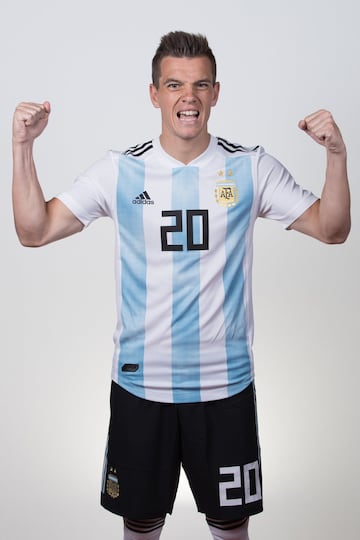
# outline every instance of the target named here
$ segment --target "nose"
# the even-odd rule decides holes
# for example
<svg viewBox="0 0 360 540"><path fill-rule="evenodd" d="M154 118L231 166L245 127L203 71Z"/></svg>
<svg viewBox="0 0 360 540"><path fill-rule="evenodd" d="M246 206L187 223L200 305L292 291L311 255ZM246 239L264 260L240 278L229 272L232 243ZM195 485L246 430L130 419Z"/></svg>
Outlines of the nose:
<svg viewBox="0 0 360 540"><path fill-rule="evenodd" d="M183 102L190 103L196 101L197 98L195 93L193 85L189 84L184 86L184 90L182 98Z"/></svg>

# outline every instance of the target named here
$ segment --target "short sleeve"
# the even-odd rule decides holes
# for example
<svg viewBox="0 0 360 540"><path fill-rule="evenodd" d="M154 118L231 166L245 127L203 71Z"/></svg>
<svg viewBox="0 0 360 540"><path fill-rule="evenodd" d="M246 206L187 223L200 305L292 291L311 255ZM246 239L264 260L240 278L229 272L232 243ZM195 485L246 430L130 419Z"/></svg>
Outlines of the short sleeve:
<svg viewBox="0 0 360 540"><path fill-rule="evenodd" d="M73 214L86 226L99 217L112 217L113 212L116 187L117 175L116 157L113 152L109 151L103 158L99 160L90 167L82 174L76 178L73 184L68 190L57 195L56 198L62 201Z"/></svg>
<svg viewBox="0 0 360 540"><path fill-rule="evenodd" d="M276 220L282 224L284 228L288 227L310 207L318 198L310 191L297 184L290 173L278 160L261 149L259 152L257 166L257 176L259 192L259 198L258 215L261 217Z"/></svg>

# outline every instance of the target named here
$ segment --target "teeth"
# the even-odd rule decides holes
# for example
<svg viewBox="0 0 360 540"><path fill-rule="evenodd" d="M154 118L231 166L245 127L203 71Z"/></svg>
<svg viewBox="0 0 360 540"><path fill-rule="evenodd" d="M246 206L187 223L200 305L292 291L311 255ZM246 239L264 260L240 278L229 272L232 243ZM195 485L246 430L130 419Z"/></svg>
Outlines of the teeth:
<svg viewBox="0 0 360 540"><path fill-rule="evenodd" d="M198 116L198 111L190 110L192 111L182 111L177 114L180 116Z"/></svg>

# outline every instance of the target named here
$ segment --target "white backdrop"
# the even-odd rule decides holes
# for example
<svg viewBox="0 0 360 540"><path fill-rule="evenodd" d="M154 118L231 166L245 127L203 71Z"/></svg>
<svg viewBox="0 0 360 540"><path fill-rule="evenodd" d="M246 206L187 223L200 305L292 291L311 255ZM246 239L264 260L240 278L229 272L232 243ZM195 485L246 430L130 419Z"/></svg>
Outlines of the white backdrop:
<svg viewBox="0 0 360 540"><path fill-rule="evenodd" d="M358 538L359 480L359 304L359 184L360 162L358 148L360 47L357 0L270 1L199 0L136 2L72 0L50 1L2 0L0 11L0 119L1 180L0 189L1 257L0 349L1 453L0 537L9 540L121 539L119 519L98 507L100 477L108 418L108 401L115 308L113 300L113 238L110 220L99 221L78 236L38 250L25 249L16 241L11 212L11 118L16 105L20 100L50 101L53 108L50 124L36 146L37 169L47 198L68 187L76 176L109 148L123 149L158 135L161 120L148 99L151 58L162 34L175 29L206 33L217 58L222 91L210 125L212 133L246 145L261 144L288 166L299 182L319 194L324 176L324 151L296 127L299 119L322 106L331 110L342 129L348 148L353 207L353 229L347 244L329 247L293 232L285 233L276 223L258 222L255 238L255 354L264 480L265 512L251 521L252 540L275 538L282 540L333 540ZM164 540L192 537L198 540L210 538L201 516L196 513L187 484L183 480L173 515L163 535Z"/></svg>

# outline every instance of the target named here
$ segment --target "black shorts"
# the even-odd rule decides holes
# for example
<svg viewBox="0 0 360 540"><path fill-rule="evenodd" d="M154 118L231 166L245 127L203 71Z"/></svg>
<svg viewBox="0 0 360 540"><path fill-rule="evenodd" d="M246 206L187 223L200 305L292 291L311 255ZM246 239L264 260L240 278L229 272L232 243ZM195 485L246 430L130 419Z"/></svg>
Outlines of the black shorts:
<svg viewBox="0 0 360 540"><path fill-rule="evenodd" d="M255 398L253 386L230 398L208 402L175 404L155 402L139 398L129 393L113 382L111 390L111 414L107 448L104 465L101 504L111 512L133 519L147 519L161 517L172 511L179 480L180 466L184 468L199 511L212 518L224 520L239 519L262 511L262 488L260 454L258 440Z"/></svg>

